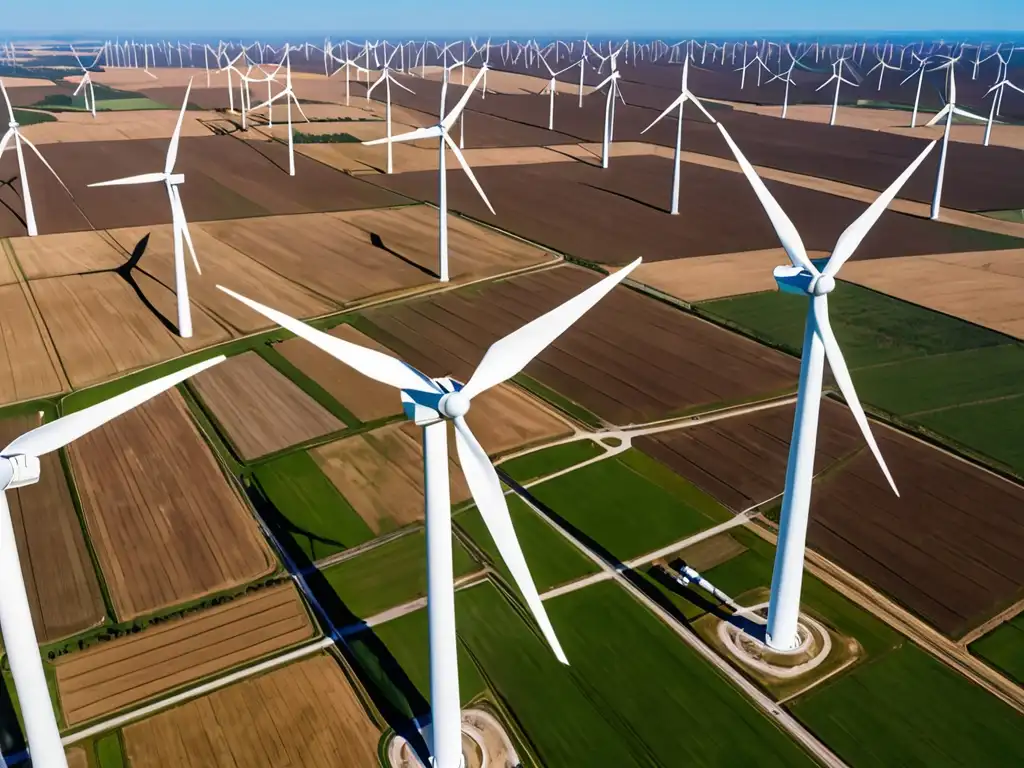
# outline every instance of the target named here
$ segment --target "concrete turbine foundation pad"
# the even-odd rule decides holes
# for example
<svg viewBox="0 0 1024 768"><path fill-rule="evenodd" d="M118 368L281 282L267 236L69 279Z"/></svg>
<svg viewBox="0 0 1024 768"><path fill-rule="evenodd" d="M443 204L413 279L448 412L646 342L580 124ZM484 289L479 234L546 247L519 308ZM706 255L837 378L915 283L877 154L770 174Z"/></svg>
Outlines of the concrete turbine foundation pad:
<svg viewBox="0 0 1024 768"><path fill-rule="evenodd" d="M768 604L764 603L738 611L736 616L747 621L721 621L718 626L718 637L727 650L742 663L762 674L779 679L795 678L806 674L822 664L828 657L833 645L830 632L823 624L805 614L801 615L798 627L798 646L792 650L780 651L769 647L763 640L763 632L750 631L750 624L763 628Z"/></svg>
<svg viewBox="0 0 1024 768"><path fill-rule="evenodd" d="M516 768L522 764L501 722L492 713L480 708L473 708L462 711L463 768ZM393 768L431 768L423 763L404 737L395 735L387 746L388 763Z"/></svg>

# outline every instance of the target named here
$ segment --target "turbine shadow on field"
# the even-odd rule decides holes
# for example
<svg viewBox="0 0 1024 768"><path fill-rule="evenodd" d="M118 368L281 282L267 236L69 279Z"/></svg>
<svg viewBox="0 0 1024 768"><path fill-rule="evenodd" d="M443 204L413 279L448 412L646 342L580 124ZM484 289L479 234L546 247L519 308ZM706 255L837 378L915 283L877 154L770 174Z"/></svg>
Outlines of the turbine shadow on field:
<svg viewBox="0 0 1024 768"><path fill-rule="evenodd" d="M10 686L9 679L5 677L0 677L0 752L8 756L21 752L26 749L27 745L19 723L10 692Z"/></svg>
<svg viewBox="0 0 1024 768"><path fill-rule="evenodd" d="M436 272L404 256L400 253L389 248L378 233L370 232L370 239L371 245L384 251L425 274L435 279L439 279L440 275Z"/></svg>
<svg viewBox="0 0 1024 768"><path fill-rule="evenodd" d="M623 199L656 211L660 213L667 213L665 206L658 206L642 200L620 192L595 185L585 182L581 182L582 186L588 187L595 190Z"/></svg>
<svg viewBox="0 0 1024 768"><path fill-rule="evenodd" d="M178 335L178 327L168 318L152 303L138 284L132 272L137 266L148 246L150 236L148 232L135 246L127 262L118 267L105 271L114 273L123 279L136 294L145 307L156 317L167 330L173 334ZM150 273L143 273L158 282Z"/></svg>
<svg viewBox="0 0 1024 768"><path fill-rule="evenodd" d="M22 226L27 228L27 223L24 217L17 209L13 207L4 199L0 197L0 204L10 212L19 222ZM18 180L18 175L15 175L6 180L0 180L0 190L7 186L17 199L21 200L20 190L14 186L14 182Z"/></svg>
<svg viewBox="0 0 1024 768"><path fill-rule="evenodd" d="M406 739L425 765L429 765L429 748L414 719L430 712L429 704L385 645L363 619L352 612L332 588L326 578L300 547L287 547L288 531L293 527L255 483L247 487L247 494L258 514L287 552L297 570L303 574L307 584L335 630L347 629L344 639L335 632L339 649L385 721L395 732Z"/></svg>
<svg viewBox="0 0 1024 768"><path fill-rule="evenodd" d="M744 618L738 617L722 608L722 604L710 600L696 589L685 587L679 584L671 574L663 568L653 566L648 568L646 572L649 577L663 586L666 590L688 602L701 611L701 616L708 614L713 615L721 621L726 621L734 624L746 632L754 629L759 625ZM668 565L674 571L678 571L686 564L684 560L678 558ZM686 624L692 623L691 619L685 619Z"/></svg>

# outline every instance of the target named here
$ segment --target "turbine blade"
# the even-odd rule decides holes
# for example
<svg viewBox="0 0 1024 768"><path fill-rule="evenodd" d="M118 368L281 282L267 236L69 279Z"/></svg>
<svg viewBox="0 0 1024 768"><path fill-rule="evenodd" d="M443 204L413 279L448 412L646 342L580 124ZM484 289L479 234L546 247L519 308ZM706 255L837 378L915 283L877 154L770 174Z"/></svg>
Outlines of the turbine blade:
<svg viewBox="0 0 1024 768"><path fill-rule="evenodd" d="M240 295L218 284L218 289L237 299L270 320L278 324L371 379L397 388L437 393L439 389L432 380L408 364L392 356L345 341L313 328L302 322L271 308Z"/></svg>
<svg viewBox="0 0 1024 768"><path fill-rule="evenodd" d="M531 361L597 303L641 263L642 259L638 257L634 262L609 275L568 301L539 317L491 345L462 391L467 397L472 398L484 391L515 376Z"/></svg>
<svg viewBox="0 0 1024 768"><path fill-rule="evenodd" d="M653 120L651 124L641 131L641 135L650 129L673 110L679 106L681 102L685 102L686 98L686 94L682 93L675 99Z"/></svg>
<svg viewBox="0 0 1024 768"><path fill-rule="evenodd" d="M515 532L498 476L493 466L463 417L458 417L455 421L456 446L460 464L475 503L499 552L543 634L558 660L564 664L568 664L567 658L555 633L539 595Z"/></svg>
<svg viewBox="0 0 1024 768"><path fill-rule="evenodd" d="M936 145L938 141L932 141L907 168L839 237L830 258L822 272L823 275L834 276L854 252L861 242L908 180Z"/></svg>
<svg viewBox="0 0 1024 768"><path fill-rule="evenodd" d="M307 123L310 122L309 119L304 112L301 105L296 97L293 92L289 90L288 93L291 100L292 101L302 117Z"/></svg>
<svg viewBox="0 0 1024 768"><path fill-rule="evenodd" d="M830 326L827 301L827 295L813 296L812 305L817 332L823 343L826 356L834 378L870 449L894 493L899 497L899 492L878 447L870 428L869 423L858 398L844 358Z"/></svg>
<svg viewBox="0 0 1024 768"><path fill-rule="evenodd" d="M1 451L0 455L28 455L38 457L57 450L190 377L227 359L221 355L147 383L100 403L45 424L17 438Z"/></svg>
<svg viewBox="0 0 1024 768"><path fill-rule="evenodd" d="M202 274L193 244L181 201L180 194L178 187L174 186L172 190L174 210L172 212L172 218L176 219L176 226L181 230L184 241L187 246L198 274Z"/></svg>
<svg viewBox="0 0 1024 768"><path fill-rule="evenodd" d="M458 146L450 137L446 131L442 134L444 140L455 155L462 168L478 193L485 203L493 215L496 215L492 205L480 185Z"/></svg>
<svg viewBox="0 0 1024 768"><path fill-rule="evenodd" d="M391 141L396 142L413 141L434 138L439 138L443 133L441 127L436 125L423 128L416 129L412 131L392 137ZM387 137L379 139L366 141L361 142L364 146L378 145L388 141Z"/></svg>
<svg viewBox="0 0 1024 768"><path fill-rule="evenodd" d="M477 74L471 82L463 95L452 110L446 114L441 122L446 131L451 128L467 104L473 92L487 71L487 67L481 67Z"/></svg>
<svg viewBox="0 0 1024 768"><path fill-rule="evenodd" d="M150 183L163 182L167 175L163 173L148 173L112 180L88 184L87 187L96 187Z"/></svg>
<svg viewBox="0 0 1024 768"><path fill-rule="evenodd" d="M794 266L798 266L807 270L813 275L817 275L818 271L808 257L801 237L790 219L766 187L749 162L736 145L722 123L717 123L718 127L768 216L779 239Z"/></svg>
<svg viewBox="0 0 1024 768"><path fill-rule="evenodd" d="M717 124L717 119L713 117L696 96L688 91L686 91L687 98L695 104L698 108L712 124Z"/></svg>
<svg viewBox="0 0 1024 768"><path fill-rule="evenodd" d="M177 157L180 134L191 88L192 82L192 78L190 78L179 114L178 119L171 140L166 157L164 173L171 174Z"/></svg>
<svg viewBox="0 0 1024 768"><path fill-rule="evenodd" d="M6 104L9 115L10 122L15 122L13 110L6 88L3 84L2 80L0 80L0 92L2 92L3 97Z"/></svg>
<svg viewBox="0 0 1024 768"><path fill-rule="evenodd" d="M416 93L410 88L406 86L393 77L389 77L390 82L395 85L412 94Z"/></svg>
<svg viewBox="0 0 1024 768"><path fill-rule="evenodd" d="M20 136L21 141L28 145L29 147L50 172L58 181L68 194L69 196L73 197L72 193L47 160L43 156L36 146L28 139L24 135Z"/></svg>

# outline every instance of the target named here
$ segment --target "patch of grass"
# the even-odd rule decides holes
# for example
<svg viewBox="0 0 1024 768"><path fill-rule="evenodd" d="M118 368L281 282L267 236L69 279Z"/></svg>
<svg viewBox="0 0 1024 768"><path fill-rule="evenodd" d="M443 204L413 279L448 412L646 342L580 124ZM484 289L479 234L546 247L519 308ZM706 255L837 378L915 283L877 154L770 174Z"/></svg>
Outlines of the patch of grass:
<svg viewBox="0 0 1024 768"><path fill-rule="evenodd" d="M324 133L314 134L293 130L293 142L306 144L311 143L361 143L362 140L346 132L332 133Z"/></svg>
<svg viewBox="0 0 1024 768"><path fill-rule="evenodd" d="M425 531L419 529L358 554L321 571L327 582L351 614L360 619L365 619L390 608L425 596L427 575ZM458 540L453 537L453 567L455 579L477 570L479 566Z"/></svg>
<svg viewBox="0 0 1024 768"><path fill-rule="evenodd" d="M1018 712L909 643L813 690L789 705L789 709L850 765L878 766L885 765L955 766L1016 765L1024 764L1024 719Z"/></svg>
<svg viewBox="0 0 1024 768"><path fill-rule="evenodd" d="M636 450L631 450L532 487L529 492L553 513L619 560L626 561L684 538L728 517L728 513L711 498L657 462Z"/></svg>
<svg viewBox="0 0 1024 768"><path fill-rule="evenodd" d="M510 494L507 498L511 518L538 591L542 593L547 590L596 572L599 566L580 552L548 523L543 520L519 497ZM457 513L454 519L457 524L483 552L511 587L515 589L512 579L476 507Z"/></svg>
<svg viewBox="0 0 1024 768"><path fill-rule="evenodd" d="M1024 686L1024 613L1019 613L1016 617L1004 623L969 645L969 651L1020 684Z"/></svg>
<svg viewBox="0 0 1024 768"><path fill-rule="evenodd" d="M298 452L280 457L255 469L253 475L263 493L287 522L288 528L283 532L308 560L315 561L372 540L374 533L306 452Z"/></svg>
<svg viewBox="0 0 1024 768"><path fill-rule="evenodd" d="M114 732L105 735L98 739L95 744L96 753L98 764L98 768L124 768L125 764L124 756L119 732Z"/></svg>
<svg viewBox="0 0 1024 768"><path fill-rule="evenodd" d="M583 462L602 455L606 452L600 445L587 438L537 450L500 463L500 469L518 483L525 483L567 469Z"/></svg>
<svg viewBox="0 0 1024 768"><path fill-rule="evenodd" d="M43 123L56 122L57 118L53 115L46 112L37 111L14 108L14 119L21 126L25 126Z"/></svg>
<svg viewBox="0 0 1024 768"><path fill-rule="evenodd" d="M995 466L1007 469L1019 476L1024 476L1024 441L1019 437L1024 429L1024 395L995 401L961 405L913 417L913 421L943 436L950 438L957 444L990 459Z"/></svg>
<svg viewBox="0 0 1024 768"><path fill-rule="evenodd" d="M1024 223L1024 209L1012 209L1008 210L1002 210L984 211L980 213L985 216L996 219L1006 221L1017 223Z"/></svg>
<svg viewBox="0 0 1024 768"><path fill-rule="evenodd" d="M96 111L129 111L152 110L167 110L171 108L170 106L153 100L143 96L136 98L122 98L106 100L96 99Z"/></svg>

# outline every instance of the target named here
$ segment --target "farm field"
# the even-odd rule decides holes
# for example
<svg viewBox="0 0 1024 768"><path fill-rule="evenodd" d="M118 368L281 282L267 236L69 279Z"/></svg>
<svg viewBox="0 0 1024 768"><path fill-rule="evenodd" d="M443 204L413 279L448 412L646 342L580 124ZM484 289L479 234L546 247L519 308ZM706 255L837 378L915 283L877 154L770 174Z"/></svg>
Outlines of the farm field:
<svg viewBox="0 0 1024 768"><path fill-rule="evenodd" d="M571 467L604 454L606 450L597 443L589 439L580 439L575 441L541 449L500 462L500 470L517 482L524 483Z"/></svg>
<svg viewBox="0 0 1024 768"><path fill-rule="evenodd" d="M317 294L343 305L371 296L388 293L427 284L432 278L414 266L373 245L368 236L331 214L302 214L204 223L194 227L244 254L254 261ZM396 221L405 216L403 207L381 215Z"/></svg>
<svg viewBox="0 0 1024 768"><path fill-rule="evenodd" d="M177 109L152 109L137 111L133 108L128 110L111 110L104 114L102 121L95 120L85 111L66 111L54 113L57 122L41 124L24 131L30 140L38 145L65 142L87 142L149 139L166 141L172 135L178 116ZM189 112L185 115L180 136L211 136L211 131L202 122L216 118L215 112ZM111 107L115 102L109 101L104 103L97 99L97 110L104 106Z"/></svg>
<svg viewBox="0 0 1024 768"><path fill-rule="evenodd" d="M277 532L279 540L292 555L313 562L369 541L375 534L324 474L308 452L294 452L259 465L254 471L254 477L273 512L264 505L259 510L262 518Z"/></svg>
<svg viewBox="0 0 1024 768"><path fill-rule="evenodd" d="M648 420L728 402L738 402L794 388L798 369L793 361L628 289L618 287L526 368L525 374L609 422L623 424ZM465 381L492 342L596 282L598 275L576 267L559 268L425 299L368 311L364 316L374 326L365 330L422 371L445 371ZM685 346L674 342L679 336L689 340Z"/></svg>
<svg viewBox="0 0 1024 768"><path fill-rule="evenodd" d="M1024 686L1024 658L1020 653L1021 644L1024 640L1024 614L1019 614L1002 624L969 646L971 653L983 659L989 664Z"/></svg>
<svg viewBox="0 0 1024 768"><path fill-rule="evenodd" d="M347 615L332 616L339 628L360 619L366 619L389 608L426 596L426 538L423 530L419 529L355 555L322 571L323 577L336 595L336 601L323 601L324 607L330 611L332 602L340 601L339 612ZM479 566L457 539L453 539L453 557L454 575L456 579L478 570Z"/></svg>
<svg viewBox="0 0 1024 768"><path fill-rule="evenodd" d="M894 765L989 765L1014 764L1024 759L1024 719L1018 712L949 670L909 642L902 647L821 686L790 704L791 710L851 766Z"/></svg>
<svg viewBox="0 0 1024 768"><path fill-rule="evenodd" d="M200 226L190 230L203 276L196 280L190 255L186 252L186 268L188 275L190 300L241 333L249 333L272 325L266 319L215 287L222 285L259 302L272 304L275 308L292 316L305 317L321 315L337 309L336 305L323 299L206 233ZM165 285L173 288L176 284L174 265L172 233L170 225L113 230L108 233L127 253L133 253L145 237L144 251L138 268Z"/></svg>
<svg viewBox="0 0 1024 768"><path fill-rule="evenodd" d="M218 464L192 421L182 396L173 390L157 397L71 444L68 450L87 525L118 621L124 621L255 580L274 571L276 564L247 508L223 475Z"/></svg>
<svg viewBox="0 0 1024 768"><path fill-rule="evenodd" d="M782 493L796 404L788 404L747 414L740 414L708 423L634 438L632 443L634 447L661 462L736 513L761 504ZM862 448L863 441L853 417L843 405L825 398L821 404L815 460L815 474L825 471L836 462Z"/></svg>
<svg viewBox="0 0 1024 768"><path fill-rule="evenodd" d="M636 450L631 450L617 456L587 466L530 488L530 493L553 517L563 519L578 536L613 559L627 561L676 541L726 519L729 514L710 497L654 460Z"/></svg>
<svg viewBox="0 0 1024 768"><path fill-rule="evenodd" d="M536 587L540 593L598 571L598 566L580 552L517 496L511 495L506 497L512 521ZM493 566L505 579L511 589L516 590L514 582L477 509L473 507L455 514L453 520L487 556Z"/></svg>
<svg viewBox="0 0 1024 768"><path fill-rule="evenodd" d="M954 639L1021 597L1024 581L1024 488L888 428L875 429L876 439L901 493L895 497L868 451L862 452L841 470L819 481L812 497L808 544L830 559L877 586L950 637Z"/></svg>
<svg viewBox="0 0 1024 768"><path fill-rule="evenodd" d="M74 505L59 454L51 453L40 458L40 479L38 483L7 491L6 495L16 539L18 552L38 642L44 645L101 624L106 619L106 610L94 568ZM6 446L13 439L39 425L39 417L27 415L0 420L0 445Z"/></svg>
<svg viewBox="0 0 1024 768"><path fill-rule="evenodd" d="M27 291L21 284L0 285L0 327L5 328L0 340L0 404L6 404L59 393L66 388L57 366L56 354L52 352L49 341L38 328Z"/></svg>
<svg viewBox="0 0 1024 768"><path fill-rule="evenodd" d="M229 338L228 332L204 312L193 309L194 337L182 340L173 329L176 321L175 298L171 291L141 273L135 278L139 291L152 303L168 325L141 300L131 285L113 272L34 280L29 285L71 385L77 388L93 384L134 369L166 360Z"/></svg>
<svg viewBox="0 0 1024 768"><path fill-rule="evenodd" d="M232 768L241 764L253 768L272 768L283 763L318 768L362 768L375 762L380 729L368 716L358 695L352 688L339 664L330 656L318 656L236 684L123 728L125 749L131 768L164 768L170 764L187 768Z"/></svg>
<svg viewBox="0 0 1024 768"><path fill-rule="evenodd" d="M28 280L52 277L58 277L86 272L115 269L127 261L127 255L119 251L100 232L75 232L69 233L10 238L9 242L21 271ZM128 253L132 250L129 246Z"/></svg>
<svg viewBox="0 0 1024 768"><path fill-rule="evenodd" d="M249 351L231 358L223 363L192 378L190 383L244 461L248 461L317 438L345 429L345 425L255 352Z"/></svg>
<svg viewBox="0 0 1024 768"><path fill-rule="evenodd" d="M71 726L101 717L291 646L309 638L314 634L314 627L292 582L285 582L186 617L149 627L143 632L98 645L83 652L63 657L56 663L56 679L66 723Z"/></svg>

